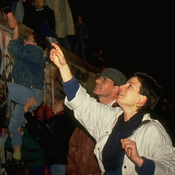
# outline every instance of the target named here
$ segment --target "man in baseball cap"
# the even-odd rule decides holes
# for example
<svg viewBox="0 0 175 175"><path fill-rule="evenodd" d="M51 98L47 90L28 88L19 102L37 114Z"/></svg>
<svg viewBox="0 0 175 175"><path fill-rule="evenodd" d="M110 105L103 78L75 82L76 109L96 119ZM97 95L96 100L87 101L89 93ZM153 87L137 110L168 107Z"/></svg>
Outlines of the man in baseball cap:
<svg viewBox="0 0 175 175"><path fill-rule="evenodd" d="M84 128L80 126L81 127L76 127L69 141L69 152L67 157L68 163L66 166L68 175L69 174L92 174L99 175L101 174L98 163L93 151L95 147L95 143L94 140L87 132ZM116 99L120 91L120 87L119 86L126 83L126 79L124 75L119 70L112 68L107 68L101 73L97 74L97 77L95 81L95 86L93 92L96 95L99 102L105 105L109 105L114 107L117 106ZM76 153L74 150L76 146Z"/></svg>
<svg viewBox="0 0 175 175"><path fill-rule="evenodd" d="M126 83L127 79L126 81L126 78L123 73L116 69L112 68L108 68L106 69L101 73L97 74L97 79L101 77L105 78L103 77L105 77L113 81L114 83L114 85L120 86Z"/></svg>

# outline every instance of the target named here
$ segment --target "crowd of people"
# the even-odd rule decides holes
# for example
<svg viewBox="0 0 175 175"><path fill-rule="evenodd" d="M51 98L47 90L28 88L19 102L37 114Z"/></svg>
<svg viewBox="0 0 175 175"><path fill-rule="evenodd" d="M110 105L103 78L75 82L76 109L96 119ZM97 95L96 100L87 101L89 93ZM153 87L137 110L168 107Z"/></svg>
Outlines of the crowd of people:
<svg viewBox="0 0 175 175"><path fill-rule="evenodd" d="M163 91L161 86L150 76L145 73L140 72L136 72L131 78L127 80L124 74L117 69L107 68L103 61L101 70L104 70L97 75L93 92L98 96L98 100L90 96L71 72L63 53L58 44L51 42L52 48L49 55L50 59L59 69L65 94L65 99L60 99L56 100L52 109L47 109L49 115L42 121L38 119L43 117L36 112L42 104L43 96L42 89L44 73L45 57L45 52L49 46L47 36L55 38L56 35L54 27L55 23L50 24L48 19L44 19L44 24L48 25L48 31L43 31L43 20L35 21L39 19L35 16L40 13L39 18L44 17L40 12L44 10L49 11L52 16L55 12L46 6L44 0L35 0L34 6L28 1L22 3L29 3L30 7L24 7L24 20L32 16L25 17L25 9L31 10L35 17L30 22L34 21L38 24L33 26L34 32L31 33L28 38L24 38L19 35L17 21L11 9L10 4L7 0L2 0L2 10L7 14L9 25L13 30L13 35L8 45L8 52L15 57L15 63L13 67L12 74L14 82L7 82L0 74L0 110L6 105L6 117L10 119L8 127L9 131L9 136L6 141L5 148L12 153L12 165L8 175L24 175L24 167L28 170L27 175L44 175L47 169L51 175L85 175L142 174L146 175L175 174L175 155L174 140L175 136L170 126L173 122L173 103L169 103L166 98L160 102ZM77 46L72 47L75 54L79 54L77 50L80 44L85 45L83 40L87 38L89 34L87 25L82 22L82 16L78 15L78 21L75 26L76 31L78 36L72 40ZM103 50L101 49L92 56L102 59L101 57ZM82 52L79 56L86 60L84 50L80 47ZM16 103L12 110L11 106L12 102ZM81 31L81 27L85 29L86 33ZM56 37L59 44L60 37ZM159 103L163 106L157 107Z"/></svg>
<svg viewBox="0 0 175 175"><path fill-rule="evenodd" d="M83 15L78 13L74 16L72 15L71 10L67 1L64 1L64 6L62 1L54 2L47 1L43 0L36 0L32 1L28 0L20 0L19 2L11 3L11 7L13 10L12 14L16 14L17 11L18 16L22 16L22 20L16 17L18 21L22 23L33 30L41 32L45 37L46 35L49 42L59 43L63 47L85 61L97 67L102 70L106 67L106 63L102 53L103 49L98 50L94 50L92 54L91 51L87 49L87 38L89 37L90 33L88 26L83 20ZM18 8L16 4L20 4L22 3L22 7Z"/></svg>

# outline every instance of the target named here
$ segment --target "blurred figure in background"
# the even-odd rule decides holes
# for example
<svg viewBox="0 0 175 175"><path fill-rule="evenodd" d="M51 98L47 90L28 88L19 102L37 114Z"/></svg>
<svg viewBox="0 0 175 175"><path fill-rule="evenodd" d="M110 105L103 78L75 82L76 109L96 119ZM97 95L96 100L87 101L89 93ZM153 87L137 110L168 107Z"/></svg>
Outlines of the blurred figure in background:
<svg viewBox="0 0 175 175"><path fill-rule="evenodd" d="M82 15L78 14L76 17L76 21L74 25L75 25L75 35L71 37L71 42L70 40L72 47L72 52L76 55L82 59L86 61L85 44L85 38L86 40L89 36L89 30L87 24L86 25L83 21Z"/></svg>
<svg viewBox="0 0 175 175"><path fill-rule="evenodd" d="M45 154L44 150L40 145L40 144L33 139L29 134L27 129L24 125L22 128L18 128L18 132L20 132L22 139L21 155L21 159L23 162L23 168L20 173L22 175L25 173L23 172L28 172L28 175L44 175L45 167ZM8 174L9 175L19 175L18 169L13 165L13 161L11 164L8 160L5 168ZM5 142L5 149L13 154L13 150L11 142L11 137L12 139L13 135L9 133L9 135Z"/></svg>
<svg viewBox="0 0 175 175"><path fill-rule="evenodd" d="M46 37L39 33L32 32L26 40L21 36L19 36L18 25L13 31L13 35L12 39L8 42L8 49L9 53L13 56L15 61L13 66L12 73L13 78L15 82L7 82L8 90L7 110L6 115L10 120L8 127L11 134L13 134L12 141L12 146L14 150L13 160L20 169L21 165L21 150L22 141L20 133L17 130L17 128L22 126L25 122L24 113L23 109L27 99L29 96L33 96L37 99L35 105L29 110L33 111L42 103L43 99L43 88L44 68L46 60L44 56L44 51L47 50L48 44ZM14 102L14 107L13 105Z"/></svg>
<svg viewBox="0 0 175 175"><path fill-rule="evenodd" d="M43 146L45 150L45 154L46 164L50 171L52 175L66 175L66 171L67 157L69 146L69 140L72 133L75 127L74 124L74 119L70 116L65 115L64 108L63 100L55 101L55 104L52 109L53 113L53 114L50 119L47 119L43 121L40 121L33 117L29 110L35 103L35 99L33 98L29 98L24 108L25 113L25 117L27 120L27 124L26 126L28 130L30 135L42 146Z"/></svg>
<svg viewBox="0 0 175 175"><path fill-rule="evenodd" d="M46 4L45 0L34 0L34 4L33 6L30 2L26 2L25 0L23 0L24 9L25 15L24 14L23 24L24 24L34 30L37 31L39 30L41 22L44 21L46 21L50 29L55 32L55 15L53 10L47 5Z"/></svg>
<svg viewBox="0 0 175 175"><path fill-rule="evenodd" d="M69 4L68 0L57 0L55 1L51 0L47 0L47 3L49 7L53 9L55 15L55 19L56 23L55 32L59 39L59 44L66 49L71 52L72 52L72 50L69 41L69 36L74 35L75 35L74 23L72 13Z"/></svg>
<svg viewBox="0 0 175 175"><path fill-rule="evenodd" d="M21 23L22 23L24 15L24 8L22 2L22 0L9 0L10 2L10 4L12 12L18 22L19 21Z"/></svg>
<svg viewBox="0 0 175 175"><path fill-rule="evenodd" d="M8 25L9 23L10 28L15 28L17 25L17 21L13 13L12 14L11 4L10 6L10 1L8 0L0 0L0 10L4 12L7 16L8 20Z"/></svg>
<svg viewBox="0 0 175 175"><path fill-rule="evenodd" d="M103 57L103 52L105 51L101 48L99 49L95 52L92 53L92 57L91 64L97 67L101 70L104 71L107 67L107 65Z"/></svg>

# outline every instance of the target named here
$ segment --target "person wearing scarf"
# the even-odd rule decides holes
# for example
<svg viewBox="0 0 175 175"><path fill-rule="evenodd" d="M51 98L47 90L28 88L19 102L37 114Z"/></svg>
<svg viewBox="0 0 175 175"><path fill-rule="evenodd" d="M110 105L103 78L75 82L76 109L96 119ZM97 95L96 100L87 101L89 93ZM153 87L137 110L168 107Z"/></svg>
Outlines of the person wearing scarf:
<svg viewBox="0 0 175 175"><path fill-rule="evenodd" d="M52 43L53 48L50 53L50 60L59 68L63 86L66 94L65 103L68 107L74 111L75 118L79 121L96 140L96 144L94 152L96 154L101 171L101 175L115 174L136 175L170 175L175 174L175 149L170 138L165 129L159 121L151 118L151 112L155 107L162 93L162 87L150 76L145 73L137 72L128 80L126 84L120 86L120 91L116 99L119 106L115 108L98 103L96 99L92 98L80 84L77 79L73 76L60 47L56 44ZM115 150L114 154L117 155L117 159L111 156L112 152L110 152L109 156L104 156L106 144L110 144L109 149ZM112 136L116 137L116 141L115 145L108 143L108 142ZM112 161L111 163L106 159L110 157ZM146 123L147 120L151 121Z"/></svg>

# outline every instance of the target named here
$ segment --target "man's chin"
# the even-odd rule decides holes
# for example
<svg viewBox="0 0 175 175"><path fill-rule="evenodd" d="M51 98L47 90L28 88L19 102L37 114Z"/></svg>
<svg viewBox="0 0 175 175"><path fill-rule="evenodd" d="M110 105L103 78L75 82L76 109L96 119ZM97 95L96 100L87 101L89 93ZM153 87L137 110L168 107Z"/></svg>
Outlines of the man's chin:
<svg viewBox="0 0 175 175"><path fill-rule="evenodd" d="M96 95L99 95L100 89L96 89L92 92Z"/></svg>

